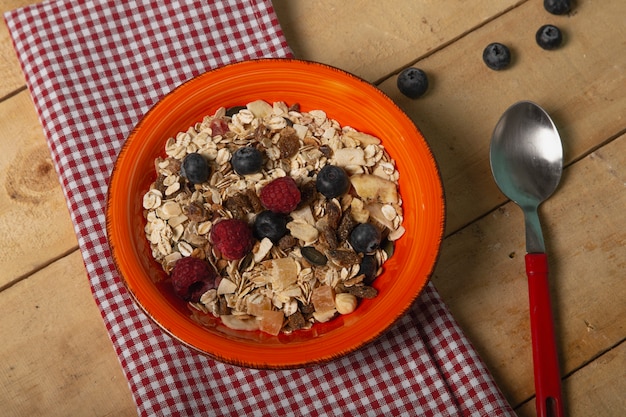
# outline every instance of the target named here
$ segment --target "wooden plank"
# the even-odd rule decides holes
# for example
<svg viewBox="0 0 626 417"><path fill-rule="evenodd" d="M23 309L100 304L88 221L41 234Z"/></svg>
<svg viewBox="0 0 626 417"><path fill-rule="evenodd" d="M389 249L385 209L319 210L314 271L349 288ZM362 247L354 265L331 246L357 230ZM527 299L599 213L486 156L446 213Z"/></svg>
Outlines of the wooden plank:
<svg viewBox="0 0 626 417"><path fill-rule="evenodd" d="M600 416L607 417L623 417L626 406L626 359L626 343L621 343L620 345L612 349L585 367L571 375L564 382L563 387L567 416L574 417ZM534 417L536 413L534 399L516 410L519 417Z"/></svg>
<svg viewBox="0 0 626 417"><path fill-rule="evenodd" d="M339 2L330 0L304 1L273 0L273 4L288 42L297 57L329 64L344 69L372 82L380 79L483 24L490 19L527 0L512 0L496 1L468 0L461 2L454 0L419 2L377 1L359 1Z"/></svg>
<svg viewBox="0 0 626 417"><path fill-rule="evenodd" d="M0 103L0 185L0 248L0 288L16 279L35 270L75 248L77 244L66 203L39 123L30 96L24 91Z"/></svg>
<svg viewBox="0 0 626 417"><path fill-rule="evenodd" d="M0 74L3 74L0 78L0 98L4 97L18 89L25 86L25 80L20 68L15 51L12 44L7 27L2 18L2 24L0 24ZM3 15L5 12L37 2L26 0L3 0L0 4L0 15Z"/></svg>
<svg viewBox="0 0 626 417"><path fill-rule="evenodd" d="M126 381L92 296L79 252L75 251L70 255L52 264L38 273L1 292L0 311L12 313L0 315L0 333L3 339L0 349L0 402L2 406L2 414L14 416L137 416L136 409Z"/></svg>
<svg viewBox="0 0 626 417"><path fill-rule="evenodd" d="M543 205L541 213L550 262L550 279L563 375L571 372L623 339L626 316L626 281L622 278L626 267L626 230L614 224L624 224L626 201L626 170L626 134L565 169L563 182L553 197ZM525 243L522 212L510 202L445 240L433 280L453 314L488 365L509 401L516 406L534 393L530 339L527 283L524 269Z"/></svg>
<svg viewBox="0 0 626 417"><path fill-rule="evenodd" d="M567 162L572 161L626 129L623 111L626 107L626 55L614 52L624 50L626 2L622 0L605 0L601 7L591 2L578 2L572 16L553 16L544 11L541 2L527 2L415 65L430 73L431 87L426 96L416 100L407 99L398 92L394 76L380 85L409 115L421 129L432 147L441 169L448 204L447 227L450 232L458 229L505 201L492 179L487 155L492 131L503 111L517 100L532 100L542 105L553 117L562 134ZM488 69L482 61L482 49L494 40L509 45L515 56L513 64L509 69L500 72ZM560 26L566 35L566 44L560 50L544 51L535 44L535 32L539 26L549 22Z"/></svg>

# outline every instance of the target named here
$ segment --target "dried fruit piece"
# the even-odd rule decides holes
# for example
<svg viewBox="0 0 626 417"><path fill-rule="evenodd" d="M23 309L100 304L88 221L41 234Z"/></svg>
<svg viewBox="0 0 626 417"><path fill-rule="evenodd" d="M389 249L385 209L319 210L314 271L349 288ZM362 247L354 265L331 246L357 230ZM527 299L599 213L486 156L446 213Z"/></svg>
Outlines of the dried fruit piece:
<svg viewBox="0 0 626 417"><path fill-rule="evenodd" d="M274 290L278 290L285 289L296 282L298 277L298 266L296 262L293 258L278 258L270 261L270 281Z"/></svg>
<svg viewBox="0 0 626 417"><path fill-rule="evenodd" d="M311 302L317 312L323 312L335 309L335 296L333 288L328 285L321 285L313 290L311 297Z"/></svg>
<svg viewBox="0 0 626 417"><path fill-rule="evenodd" d="M255 117L261 119L268 116L272 113L273 109L272 105L263 100L257 100L251 102L246 105L247 109L254 114Z"/></svg>
<svg viewBox="0 0 626 417"><path fill-rule="evenodd" d="M262 316L265 311L272 309L272 303L270 298L262 295L255 297L248 297L246 304L247 313L254 316Z"/></svg>
<svg viewBox="0 0 626 417"><path fill-rule="evenodd" d="M202 203L196 202L195 201L188 204L183 211L190 220L200 223L205 221L209 219L208 212Z"/></svg>
<svg viewBox="0 0 626 417"><path fill-rule="evenodd" d="M283 326L284 316L282 312L280 311L264 310L261 315L259 322L259 330L274 336L278 335Z"/></svg>
<svg viewBox="0 0 626 417"><path fill-rule="evenodd" d="M280 152L280 158L290 158L297 154L300 148L300 140L295 130L290 127L286 127L281 131L277 145Z"/></svg>
<svg viewBox="0 0 626 417"><path fill-rule="evenodd" d="M300 311L296 311L296 312L288 316L286 325L290 331L292 331L300 329L304 327L305 327L306 323L305 319L303 315Z"/></svg>
<svg viewBox="0 0 626 417"><path fill-rule="evenodd" d="M350 293L354 295L359 298L363 298L368 299L374 298L378 295L378 291L373 287L365 285L357 285L350 287L346 287L346 292Z"/></svg>
<svg viewBox="0 0 626 417"><path fill-rule="evenodd" d="M394 181L387 180L376 175L366 174L358 174L350 177L350 180L358 196L367 203L371 202L390 203L398 203L399 200L398 195L397 186Z"/></svg>
<svg viewBox="0 0 626 417"><path fill-rule="evenodd" d="M343 268L347 268L351 267L356 264L360 263L360 258L358 254L351 250L341 249L329 249L326 253L333 263Z"/></svg>
<svg viewBox="0 0 626 417"><path fill-rule="evenodd" d="M227 121L222 118L215 118L210 124L211 132L212 136L219 136L224 135L227 131L228 133L229 129Z"/></svg>
<svg viewBox="0 0 626 417"><path fill-rule="evenodd" d="M263 210L263 206L259 198L254 191L250 189L246 189L245 194L251 206L252 210L254 213L258 213L262 211Z"/></svg>
<svg viewBox="0 0 626 417"><path fill-rule="evenodd" d="M341 208L337 202L332 200L326 201L325 210L325 215L327 219L328 226L335 229L339 227L339 223L341 219L342 213Z"/></svg>
<svg viewBox="0 0 626 417"><path fill-rule="evenodd" d="M317 190L315 186L315 181L309 181L301 185L300 190L301 196L301 200L298 207L310 206L314 202L317 197Z"/></svg>
<svg viewBox="0 0 626 417"><path fill-rule="evenodd" d="M358 224L351 215L351 210L349 207L343 214L338 227L337 236L340 241L347 241L353 228Z"/></svg>
<svg viewBox="0 0 626 417"><path fill-rule="evenodd" d="M297 244L297 240L292 236L288 234L284 236L280 239L278 243L278 247L282 250L286 250L292 248Z"/></svg>

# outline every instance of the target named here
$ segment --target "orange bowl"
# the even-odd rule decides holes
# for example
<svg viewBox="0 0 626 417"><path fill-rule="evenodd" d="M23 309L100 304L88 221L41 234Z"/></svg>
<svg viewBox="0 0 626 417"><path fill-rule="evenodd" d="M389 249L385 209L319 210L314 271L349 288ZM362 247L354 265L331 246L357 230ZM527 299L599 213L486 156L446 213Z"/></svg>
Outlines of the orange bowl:
<svg viewBox="0 0 626 417"><path fill-rule="evenodd" d="M107 233L115 264L129 292L144 312L167 333L189 347L224 362L247 367L273 369L302 367L335 359L355 350L379 336L409 308L429 280L438 256L444 229L445 210L443 189L435 160L421 133L407 116L384 94L374 86L344 71L317 63L285 59L266 59L232 64L203 74L179 86L156 104L137 125L122 148L113 170L109 186L106 216ZM154 159L164 155L165 141L218 109L245 104L258 99L273 102L300 103L303 112L320 108L343 126L349 126L378 137L396 163L400 174L399 188L403 203L405 235L396 242L394 254L384 265L384 271L372 285L380 292L376 298L362 301L353 313L339 316L326 323L316 323L311 329L273 336L256 331L237 331L226 328L218 319L207 319L206 325L201 325L191 317L191 310L162 282L166 275L153 257L144 233L142 198L155 178Z"/></svg>

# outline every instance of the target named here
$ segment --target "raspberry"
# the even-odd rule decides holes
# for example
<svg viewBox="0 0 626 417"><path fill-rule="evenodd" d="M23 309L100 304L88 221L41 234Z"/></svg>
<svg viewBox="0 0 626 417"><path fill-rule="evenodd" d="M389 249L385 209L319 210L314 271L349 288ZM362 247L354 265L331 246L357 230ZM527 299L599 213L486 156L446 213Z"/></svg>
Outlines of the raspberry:
<svg viewBox="0 0 626 417"><path fill-rule="evenodd" d="M245 221L238 219L225 219L214 224L211 230L210 238L212 243L221 253L225 259L236 260L241 258L251 251L254 241L251 229Z"/></svg>
<svg viewBox="0 0 626 417"><path fill-rule="evenodd" d="M301 200L301 194L293 178L289 177L282 177L274 180L263 187L260 192L260 199L263 205L269 210L279 213L287 214L294 210Z"/></svg>
<svg viewBox="0 0 626 417"><path fill-rule="evenodd" d="M217 275L213 267L206 262L200 259L191 257L184 257L176 262L171 274L172 285L177 296L187 301L198 302L203 294L207 291L215 287L215 280Z"/></svg>

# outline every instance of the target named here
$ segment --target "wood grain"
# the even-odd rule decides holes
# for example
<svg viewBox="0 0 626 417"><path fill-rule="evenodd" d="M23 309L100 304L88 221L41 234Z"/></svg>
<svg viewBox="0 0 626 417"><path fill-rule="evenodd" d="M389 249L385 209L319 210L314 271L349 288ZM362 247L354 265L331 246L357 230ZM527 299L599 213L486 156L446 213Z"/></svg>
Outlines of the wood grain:
<svg viewBox="0 0 626 417"><path fill-rule="evenodd" d="M447 219L448 233L457 230L505 201L491 177L488 155L492 130L504 110L518 100L534 100L551 114L560 130L568 163L579 158L606 140L625 130L623 111L626 107L626 54L615 54L615 50L625 50L626 29L623 20L626 4L621 0L605 0L599 8L592 2L580 2L572 16L553 16L546 13L539 2L527 2L416 64L430 75L432 84L426 96L418 100L410 100L398 93L393 76L381 84L380 88L405 110L422 131L430 144L441 169L448 204ZM488 69L481 60L482 50L489 42L503 42L513 49L514 61L511 68L498 72ZM564 48L554 51L544 51L535 44L534 35L537 28L548 21L561 26L567 35ZM532 26L519 22L536 22ZM590 47L592 43L603 47Z"/></svg>
<svg viewBox="0 0 626 417"><path fill-rule="evenodd" d="M48 267L2 292L0 299L0 311L11 313L0 315L0 332L3 336L3 342L0 346L0 403L2 407L0 414L10 416L127 416L136 415L136 407L131 398L128 386L91 293L80 254L76 252L55 262Z"/></svg>
<svg viewBox="0 0 626 417"><path fill-rule="evenodd" d="M353 1L340 3L331 0L301 1L273 0L274 6L290 46L297 57L329 64L351 72L369 81L374 82L449 43L525 0L484 1L480 0L468 0L461 2L454 0L399 2L390 0L373 2Z"/></svg>
<svg viewBox="0 0 626 417"><path fill-rule="evenodd" d="M626 55L615 52L626 50L625 2L621 0L580 0L568 16L552 16L543 10L541 1L527 0L490 1L472 0L350 2L273 0L290 46L299 58L319 61L345 69L377 84L416 122L430 143L441 168L448 204L447 233L433 281L520 417L535 416L534 407L522 217L520 210L502 197L491 177L487 154L491 132L501 113L516 100L533 99L549 111L561 131L568 165L558 192L541 208L550 260L552 290L563 373L566 407L570 416L621 416L626 406L623 394L626 390L626 285L622 275L626 265L625 167L626 147ZM51 163L47 147L6 29L2 23L0 30L0 219L0 328L3 340L0 350L0 414L21 416L42 415L137 415L128 387L91 294L62 192ZM414 63L428 72L432 86L425 97L409 101L397 92L395 72ZM487 69L481 61L482 49L493 40L509 44L515 56L512 67L499 73ZM535 45L534 32L543 23L557 24L565 33L565 45L557 51L543 51ZM0 3L1 12L36 2L25 0L7 0Z"/></svg>
<svg viewBox="0 0 626 417"><path fill-rule="evenodd" d="M626 173L618 168L626 165L626 136L622 136L565 170L563 182L555 194L542 206L541 211L549 258L553 307L563 376L582 366L586 362L624 340L623 318L626 314L626 281L622 279L626 264L626 229L612 230L611 222L617 218L624 218ZM522 212L514 203L508 203L447 239L433 279L436 286L462 327L490 366L503 391L512 404L518 404L534 393L530 338L527 281L524 269L525 244ZM597 234L602 230L611 232Z"/></svg>
<svg viewBox="0 0 626 417"><path fill-rule="evenodd" d="M40 268L77 247L76 239L70 219L68 210L51 157L32 103L27 91L22 91L8 100L0 102L0 143L2 147L0 154L0 242L0 254L0 288L27 274Z"/></svg>
<svg viewBox="0 0 626 417"><path fill-rule="evenodd" d="M564 396L567 404L566 412L569 417L589 417L593 416L612 417L623 417L626 406L626 382L626 343L621 343L566 379L563 385ZM519 417L536 417L534 402L530 401L520 407L516 411Z"/></svg>

